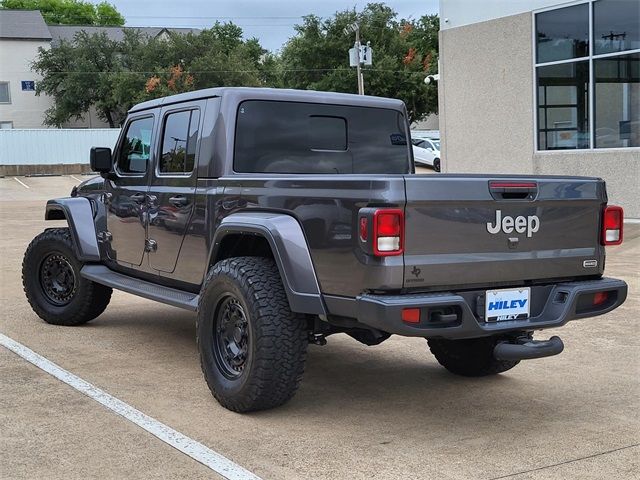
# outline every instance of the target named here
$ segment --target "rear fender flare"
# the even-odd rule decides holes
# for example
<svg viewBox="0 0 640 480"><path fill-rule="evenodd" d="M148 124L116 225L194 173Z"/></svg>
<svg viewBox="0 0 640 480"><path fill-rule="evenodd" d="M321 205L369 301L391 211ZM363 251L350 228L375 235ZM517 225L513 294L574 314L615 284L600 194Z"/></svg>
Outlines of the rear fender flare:
<svg viewBox="0 0 640 480"><path fill-rule="evenodd" d="M238 234L259 235L265 238L269 244L282 279L291 309L293 312L321 315L327 314L306 240L302 228L296 219L289 215L266 212L240 212L224 218L214 234L209 262L210 266L217 261L218 251L224 237L230 234Z"/></svg>
<svg viewBox="0 0 640 480"><path fill-rule="evenodd" d="M49 200L47 203L45 213L45 220L61 220L66 219L72 237L75 253L78 259L83 262L99 262L101 259L96 233L94 221L93 210L89 199L82 197L69 197Z"/></svg>

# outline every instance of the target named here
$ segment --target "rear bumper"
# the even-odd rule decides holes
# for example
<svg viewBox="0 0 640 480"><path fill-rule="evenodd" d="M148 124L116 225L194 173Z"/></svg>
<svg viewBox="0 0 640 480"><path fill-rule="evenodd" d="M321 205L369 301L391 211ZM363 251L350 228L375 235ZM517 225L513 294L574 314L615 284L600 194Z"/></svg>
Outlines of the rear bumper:
<svg viewBox="0 0 640 480"><path fill-rule="evenodd" d="M571 320L602 315L615 309L625 301L627 294L627 284L621 280L606 278L595 280L562 283L531 287L532 305L531 316L527 319L492 322L485 322L483 317L484 291L396 295L360 295L356 300L358 321L373 328L394 334L409 336L455 339L473 338L517 331L537 330L562 326ZM406 308L420 308L420 323L409 323L402 322L402 311ZM594 293L607 292L607 301L594 306L592 300Z"/></svg>

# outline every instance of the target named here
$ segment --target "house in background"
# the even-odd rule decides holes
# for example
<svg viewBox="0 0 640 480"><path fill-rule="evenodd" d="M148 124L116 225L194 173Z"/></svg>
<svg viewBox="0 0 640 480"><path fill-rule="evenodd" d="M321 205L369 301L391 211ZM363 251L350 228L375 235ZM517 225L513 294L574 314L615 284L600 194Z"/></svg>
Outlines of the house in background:
<svg viewBox="0 0 640 480"><path fill-rule="evenodd" d="M37 57L39 47L48 48L61 41L72 41L77 32L84 31L90 34L105 32L111 40L121 40L125 29L139 30L144 36L164 38L171 34L185 34L199 30L188 28L136 27L75 26L67 25L47 25L38 10L0 10L0 128L47 128L43 123L44 113L52 104L52 99L44 95L35 96L35 82L41 79L31 69L31 64ZM99 118L93 107L82 119L70 121L62 127L66 128L109 128L108 124Z"/></svg>
<svg viewBox="0 0 640 480"><path fill-rule="evenodd" d="M640 30L640 0L634 0L523 0L519 1L489 0L478 2L463 0L440 0L439 107L443 172L575 175L601 177L606 180L610 202L624 207L626 216L640 219Z"/></svg>
<svg viewBox="0 0 640 480"><path fill-rule="evenodd" d="M39 11L5 10L0 10L0 128L43 128L44 111L51 107L52 101L48 96L35 96L35 82L40 79L31 71L30 64L37 57L39 48L49 48L52 37L48 27L45 23Z"/></svg>

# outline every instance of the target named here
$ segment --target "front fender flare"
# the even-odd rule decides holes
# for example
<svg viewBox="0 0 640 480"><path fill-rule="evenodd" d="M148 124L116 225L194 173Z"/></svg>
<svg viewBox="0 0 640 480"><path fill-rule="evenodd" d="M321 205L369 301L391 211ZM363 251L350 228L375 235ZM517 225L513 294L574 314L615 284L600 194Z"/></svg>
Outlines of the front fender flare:
<svg viewBox="0 0 640 480"><path fill-rule="evenodd" d="M99 262L101 259L96 233L92 207L89 199L82 197L69 197L49 200L47 203L45 213L45 220L59 220L66 219L72 236L75 252L78 259L84 262Z"/></svg>
<svg viewBox="0 0 640 480"><path fill-rule="evenodd" d="M282 279L291 309L293 312L321 315L327 314L305 237L302 228L295 218L289 215L267 212L239 212L224 218L215 233L212 245L211 260L215 259L219 248L225 236L238 233L263 236L269 243Z"/></svg>

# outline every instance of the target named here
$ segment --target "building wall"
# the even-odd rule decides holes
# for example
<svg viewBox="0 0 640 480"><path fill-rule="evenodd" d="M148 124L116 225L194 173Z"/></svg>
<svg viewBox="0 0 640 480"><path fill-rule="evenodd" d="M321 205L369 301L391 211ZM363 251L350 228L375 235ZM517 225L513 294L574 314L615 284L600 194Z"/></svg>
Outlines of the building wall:
<svg viewBox="0 0 640 480"><path fill-rule="evenodd" d="M0 39L0 81L10 81L10 90L11 104L0 104L0 121L13 121L13 128L43 128L44 111L50 107L52 103L51 98L44 96L36 96L34 91L21 91L21 81L41 79L30 69L30 62L34 60L38 53L38 47L49 48L49 42L38 40L14 40Z"/></svg>
<svg viewBox="0 0 640 480"><path fill-rule="evenodd" d="M640 191L640 149L621 149L582 151L556 151L536 152L534 147L532 13L527 12L455 28L442 29L440 33L440 64L439 105L443 171L463 173L545 174L594 176L606 179L610 202L623 206L627 217L640 218L640 203L637 198Z"/></svg>
<svg viewBox="0 0 640 480"><path fill-rule="evenodd" d="M443 166L444 172L466 172L533 173L534 132L532 124L533 112L531 24L531 14L520 14L516 16L440 31L440 68L439 99L440 125L442 144Z"/></svg>

